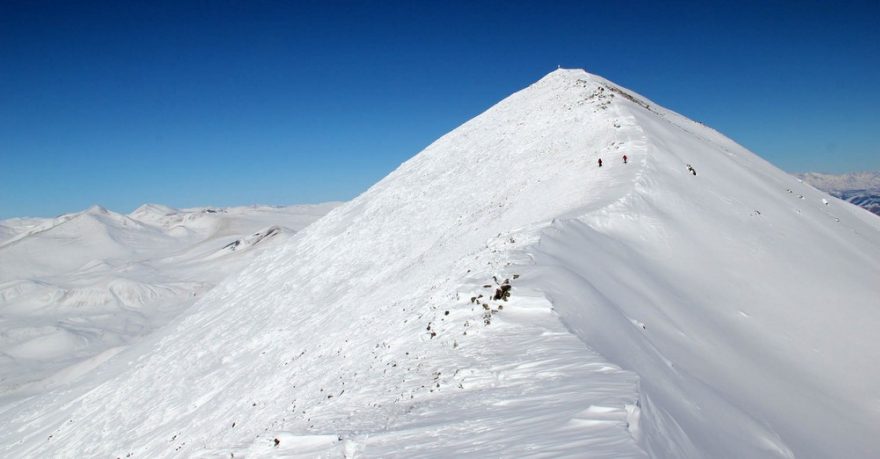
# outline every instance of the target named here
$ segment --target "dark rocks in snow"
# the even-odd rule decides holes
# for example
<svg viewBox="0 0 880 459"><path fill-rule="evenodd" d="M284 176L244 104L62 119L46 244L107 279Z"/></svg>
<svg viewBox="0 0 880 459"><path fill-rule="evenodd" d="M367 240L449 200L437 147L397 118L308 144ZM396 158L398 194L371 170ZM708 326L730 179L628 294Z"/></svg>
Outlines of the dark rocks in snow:
<svg viewBox="0 0 880 459"><path fill-rule="evenodd" d="M500 300L507 301L510 295L510 291L512 286L508 284L504 284L497 288L493 297L493 300Z"/></svg>
<svg viewBox="0 0 880 459"><path fill-rule="evenodd" d="M611 86L607 86L609 90L615 93L620 95L630 101L639 105L648 110L653 112L649 104L616 87Z"/></svg>

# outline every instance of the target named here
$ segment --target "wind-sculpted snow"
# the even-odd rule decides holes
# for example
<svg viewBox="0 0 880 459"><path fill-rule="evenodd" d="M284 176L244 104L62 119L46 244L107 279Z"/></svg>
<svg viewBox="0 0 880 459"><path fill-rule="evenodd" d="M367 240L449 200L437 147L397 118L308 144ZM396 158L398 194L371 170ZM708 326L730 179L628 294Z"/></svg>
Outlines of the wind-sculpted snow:
<svg viewBox="0 0 880 459"><path fill-rule="evenodd" d="M178 320L90 369L85 383L7 404L0 412L8 424L0 432L2 451L11 456L254 457L303 455L314 457L490 457L869 457L878 447L878 349L871 332L880 324L875 281L880 273L880 225L869 215L802 184L712 130L666 110L638 94L582 71L558 70L443 137L354 200L339 207L201 298Z"/></svg>

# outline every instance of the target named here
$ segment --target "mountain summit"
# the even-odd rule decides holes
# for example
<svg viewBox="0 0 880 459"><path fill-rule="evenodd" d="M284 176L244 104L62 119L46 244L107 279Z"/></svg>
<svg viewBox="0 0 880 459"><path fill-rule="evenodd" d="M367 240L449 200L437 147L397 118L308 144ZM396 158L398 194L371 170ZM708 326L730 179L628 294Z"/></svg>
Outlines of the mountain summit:
<svg viewBox="0 0 880 459"><path fill-rule="evenodd" d="M5 456L222 457L289 455L331 456L778 457L867 457L880 449L879 345L874 336L880 324L880 219L803 184L712 129L656 105L643 96L584 71L561 68L442 137L351 202L342 205L204 296L175 322L128 349L72 387L3 405L0 449Z"/></svg>

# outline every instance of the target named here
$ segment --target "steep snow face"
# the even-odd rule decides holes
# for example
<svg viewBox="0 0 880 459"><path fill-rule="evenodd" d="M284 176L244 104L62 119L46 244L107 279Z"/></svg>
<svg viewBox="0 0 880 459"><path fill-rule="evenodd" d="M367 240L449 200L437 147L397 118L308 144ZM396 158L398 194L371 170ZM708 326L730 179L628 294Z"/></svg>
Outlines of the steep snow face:
<svg viewBox="0 0 880 459"><path fill-rule="evenodd" d="M89 383L5 405L0 413L10 424L0 431L0 444L7 455L229 456L252 455L482 456L715 457L867 456L878 448L879 402L870 389L880 384L871 332L879 323L876 280L880 271L880 227L873 217L798 182L712 130L659 107L635 93L579 70L558 70L443 137L359 197L337 209L202 298L181 319L90 372Z"/></svg>
<svg viewBox="0 0 880 459"><path fill-rule="evenodd" d="M880 325L880 223L873 216L800 182L707 128L659 108L655 114L645 110L630 111L646 140L646 163L629 196L605 210L554 223L534 250L543 285L566 323L588 344L614 362L639 373L647 422L643 429L650 451L658 455L721 456L871 457L880 447L877 438L880 414L876 389L880 376L876 362L880 351L872 332ZM698 175L689 175L685 163L693 164Z"/></svg>
<svg viewBox="0 0 880 459"><path fill-rule="evenodd" d="M0 395L28 393L71 381L71 366L82 368L95 359L102 361L125 345L166 323L228 274L242 268L261 251L278 247L296 232L334 207L335 202L322 205L279 207L256 206L243 208L178 210L158 205L145 205L126 217L95 205L86 211L53 219L15 219L4 221L9 236L0 245Z"/></svg>

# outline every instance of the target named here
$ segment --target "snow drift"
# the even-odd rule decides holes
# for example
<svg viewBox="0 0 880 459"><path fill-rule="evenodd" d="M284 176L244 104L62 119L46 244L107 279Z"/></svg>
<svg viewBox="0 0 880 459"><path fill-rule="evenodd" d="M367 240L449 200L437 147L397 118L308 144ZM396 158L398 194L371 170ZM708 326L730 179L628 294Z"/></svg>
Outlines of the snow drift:
<svg viewBox="0 0 880 459"><path fill-rule="evenodd" d="M557 70L441 138L356 199L336 209L204 296L177 321L95 367L84 384L11 402L1 408L0 448L7 456L318 456L789 457L869 457L880 449L879 346L872 336L880 323L880 219L803 184L713 130L667 110L633 92L580 70Z"/></svg>

